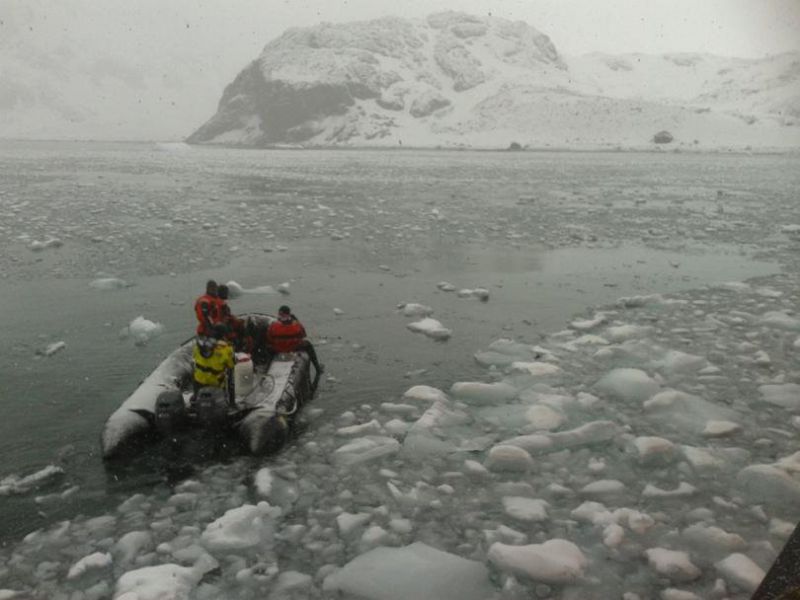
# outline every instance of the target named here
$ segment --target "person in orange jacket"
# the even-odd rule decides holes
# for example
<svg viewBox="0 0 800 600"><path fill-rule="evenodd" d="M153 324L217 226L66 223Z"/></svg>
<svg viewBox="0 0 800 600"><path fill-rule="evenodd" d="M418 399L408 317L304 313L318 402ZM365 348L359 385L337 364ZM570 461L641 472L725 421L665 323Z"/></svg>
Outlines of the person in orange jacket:
<svg viewBox="0 0 800 600"><path fill-rule="evenodd" d="M227 285L222 284L218 286L217 295L217 306L219 317L219 322L225 326L226 330L224 338L230 343L239 346L238 341L244 325L242 321L232 313L231 309L227 302L229 295L229 289Z"/></svg>
<svg viewBox="0 0 800 600"><path fill-rule="evenodd" d="M290 307L284 305L279 308L278 319L270 324L266 334L268 348L274 353L291 352L301 350L306 352L318 373L324 371L324 366L319 362L314 348L310 341L306 339L306 332L303 326L292 313Z"/></svg>
<svg viewBox="0 0 800 600"><path fill-rule="evenodd" d="M217 282L213 280L208 280L206 284L206 292L195 301L194 308L198 324L196 332L198 336L210 336L214 325L220 322L218 290Z"/></svg>

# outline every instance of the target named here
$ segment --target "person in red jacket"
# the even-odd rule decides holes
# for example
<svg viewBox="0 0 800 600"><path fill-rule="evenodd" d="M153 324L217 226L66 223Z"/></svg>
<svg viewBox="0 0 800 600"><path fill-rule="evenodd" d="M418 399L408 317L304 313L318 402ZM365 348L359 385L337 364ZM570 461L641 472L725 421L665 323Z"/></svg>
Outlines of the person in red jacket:
<svg viewBox="0 0 800 600"><path fill-rule="evenodd" d="M277 320L271 323L267 331L267 346L274 353L291 352L301 350L306 351L318 374L324 370L324 366L320 364L314 348L310 341L306 339L306 332L303 326L292 313L290 307L284 305L279 308Z"/></svg>
<svg viewBox="0 0 800 600"><path fill-rule="evenodd" d="M206 284L206 292L195 301L194 308L198 324L196 332L198 336L211 336L213 326L220 322L220 307L219 300L217 296L218 288L216 281L212 280L208 280Z"/></svg>
<svg viewBox="0 0 800 600"><path fill-rule="evenodd" d="M217 290L217 306L219 318L219 323L223 324L226 329L224 338L232 344L238 345L238 339L241 335L244 324L241 320L233 314L230 307L227 302L229 295L229 286L220 283Z"/></svg>

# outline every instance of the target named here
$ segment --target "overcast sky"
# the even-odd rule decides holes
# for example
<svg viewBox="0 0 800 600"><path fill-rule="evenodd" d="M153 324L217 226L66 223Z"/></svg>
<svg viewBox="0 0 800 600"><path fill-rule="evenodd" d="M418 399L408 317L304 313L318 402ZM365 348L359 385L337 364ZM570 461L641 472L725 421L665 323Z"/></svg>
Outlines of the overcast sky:
<svg viewBox="0 0 800 600"><path fill-rule="evenodd" d="M173 47L202 45L202 53L221 54L240 63L255 57L266 42L278 36L288 27L313 25L322 21L335 22L370 19L385 15L420 17L442 10L459 10L478 15L489 14L513 20L523 20L550 36L561 54L578 54L595 51L618 53L706 52L729 56L754 57L800 49L800 0L0 0L0 20L20 26L30 19L40 26L44 19L54 28L68 22L71 34L83 38L89 45L102 41L110 28L114 37L123 32L141 37L152 51L154 43L168 55ZM49 35L50 27L31 29L31 35Z"/></svg>

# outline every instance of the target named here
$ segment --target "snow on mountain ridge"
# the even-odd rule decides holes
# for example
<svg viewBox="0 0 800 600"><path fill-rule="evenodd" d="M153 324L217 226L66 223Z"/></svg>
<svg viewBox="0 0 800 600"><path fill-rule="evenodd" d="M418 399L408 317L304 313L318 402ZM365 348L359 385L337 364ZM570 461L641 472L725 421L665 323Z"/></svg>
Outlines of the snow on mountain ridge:
<svg viewBox="0 0 800 600"><path fill-rule="evenodd" d="M263 47L263 51L227 85L220 101L214 102L228 75L242 63L221 52L200 54L188 35L167 56L158 51L157 40L184 35L181 10L146 31L131 29L109 8L101 19L95 40L78 39L69 23L83 12L38 0L39 10L24 5L5 25L0 41L0 137L63 139L181 139L217 109L217 113L188 140L249 147L275 144L491 147L508 147L512 140L526 146L592 147L647 146L656 130L669 129L678 143L700 147L800 147L800 53L757 59L730 59L703 54L562 56L547 36L524 22L449 12L414 21L391 16L369 21L289 29ZM214 23L197 23L203 35L213 35Z"/></svg>
<svg viewBox="0 0 800 600"><path fill-rule="evenodd" d="M290 30L266 46L260 57L226 89L217 114L187 140L194 143L220 143L224 131L224 143L252 146L291 143L318 145L393 145L506 147L514 139L532 145L642 145L659 129L674 129L685 143L712 145L800 146L797 111L800 55L789 54L757 60L731 59L693 53L654 56L637 54L614 56L599 54L564 59L546 35L524 23L448 11L417 21L395 18Z"/></svg>

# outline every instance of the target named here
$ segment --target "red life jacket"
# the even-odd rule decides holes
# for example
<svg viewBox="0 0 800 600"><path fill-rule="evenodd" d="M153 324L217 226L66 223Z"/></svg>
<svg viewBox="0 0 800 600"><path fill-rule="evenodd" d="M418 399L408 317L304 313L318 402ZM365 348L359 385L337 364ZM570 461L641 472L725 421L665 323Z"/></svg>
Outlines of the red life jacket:
<svg viewBox="0 0 800 600"><path fill-rule="evenodd" d="M219 299L208 294L204 294L197 299L194 306L196 316L198 321L197 335L211 335L206 318L203 313L203 308L207 307L208 320L212 325L219 322Z"/></svg>
<svg viewBox="0 0 800 600"><path fill-rule="evenodd" d="M276 352L291 352L295 350L307 335L301 323L295 319L291 321L285 322L279 320L271 323L267 331L267 342L270 348Z"/></svg>

